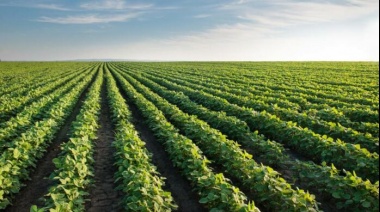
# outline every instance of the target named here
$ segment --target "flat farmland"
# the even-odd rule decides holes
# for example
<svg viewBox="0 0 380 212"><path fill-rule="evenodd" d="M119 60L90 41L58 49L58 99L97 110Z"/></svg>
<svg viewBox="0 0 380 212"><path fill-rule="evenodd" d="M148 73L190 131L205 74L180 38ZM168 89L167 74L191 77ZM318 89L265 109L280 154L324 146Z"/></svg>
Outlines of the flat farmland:
<svg viewBox="0 0 380 212"><path fill-rule="evenodd" d="M11 211L247 211L379 211L379 64L374 62L0 62L0 210Z"/></svg>

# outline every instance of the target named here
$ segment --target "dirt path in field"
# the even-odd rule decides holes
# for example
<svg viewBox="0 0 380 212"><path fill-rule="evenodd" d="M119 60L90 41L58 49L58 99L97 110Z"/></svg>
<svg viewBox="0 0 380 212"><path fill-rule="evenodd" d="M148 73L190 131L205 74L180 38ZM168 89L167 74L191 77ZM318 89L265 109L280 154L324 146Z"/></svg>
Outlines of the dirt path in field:
<svg viewBox="0 0 380 212"><path fill-rule="evenodd" d="M132 123L135 127L138 132L141 139L146 143L146 147L151 154L152 152L152 159L154 164L157 168L159 173L166 178L165 183L164 189L171 193L175 201L178 205L178 212L204 212L208 211L199 203L199 198L197 194L193 192L190 184L181 174L178 168L174 167L170 159L169 154L165 150L164 146L156 139L153 133L149 128L144 122L144 118L139 110L136 105L130 102L124 93L120 88L122 96L127 100L128 105L133 117ZM120 85L116 79L116 81L118 86L120 87Z"/></svg>
<svg viewBox="0 0 380 212"><path fill-rule="evenodd" d="M116 211L120 211L123 209L118 205L121 201L121 192L118 192L114 183L114 175L117 170L115 164L114 154L116 151L112 144L114 140L114 134L111 116L111 112L107 100L106 85L104 81L102 88L101 95L101 113L99 119L100 127L97 133L98 138L94 146L94 179L95 181L91 189L89 198L91 201L86 204L86 211L93 212Z"/></svg>
<svg viewBox="0 0 380 212"><path fill-rule="evenodd" d="M49 187L53 185L53 181L49 179L50 174L54 171L55 167L52 161L61 152L60 147L61 144L69 140L69 134L71 125L73 121L75 121L77 115L78 115L89 88L95 79L96 75L95 74L90 83L84 90L75 106L73 111L70 115L65 122L63 126L58 132L54 139L48 148L45 154L38 162L35 170L30 173L31 179L26 182L26 186L15 196L11 206L8 207L4 210L7 212L14 212L29 211L32 205L43 206L44 203L39 199L48 192Z"/></svg>

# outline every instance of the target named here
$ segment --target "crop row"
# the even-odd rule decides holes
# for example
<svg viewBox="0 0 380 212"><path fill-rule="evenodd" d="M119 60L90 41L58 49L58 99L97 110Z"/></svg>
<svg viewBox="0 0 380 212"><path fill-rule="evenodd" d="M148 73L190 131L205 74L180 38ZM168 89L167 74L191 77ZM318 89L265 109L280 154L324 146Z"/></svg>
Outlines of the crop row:
<svg viewBox="0 0 380 212"><path fill-rule="evenodd" d="M247 72L241 71L235 72L229 71L222 75L224 79L232 80L244 84L249 84L253 81L256 86L260 86L264 88L281 91L285 90L294 93L307 94L319 99L329 99L336 101L345 102L351 104L376 105L378 106L378 101L371 98L373 97L372 93L366 92L359 92L357 84L354 90L346 91L347 90L346 86L340 86L324 84L320 81L316 83L310 82L306 76L310 77L310 74L304 76L305 72L297 72L302 76L302 80L295 79L294 70L290 73L285 70L281 70L286 73L276 72L270 74L277 74L276 78L271 77L274 75L264 75L257 81L257 72ZM192 70L188 70L187 74L191 75L198 74L201 76L211 77L212 78L220 76L205 70L195 72ZM370 79L369 77L367 78L363 78L362 80ZM174 71L178 73L178 70ZM239 77L236 77L238 73Z"/></svg>
<svg viewBox="0 0 380 212"><path fill-rule="evenodd" d="M17 65L10 63L7 67L2 66L1 74L3 80L0 87L0 94L1 98L10 98L18 96L27 95L28 91L30 91L36 88L43 86L56 80L64 77L74 72L82 70L88 69L92 66L83 66L83 64L65 64L59 65L55 64L52 69L51 64L46 64L39 66L40 65L26 63L21 65Z"/></svg>
<svg viewBox="0 0 380 212"><path fill-rule="evenodd" d="M304 71L295 72L295 70L287 71L289 70L276 71L270 70L264 71L269 68L267 67L260 70L247 72L240 70L232 71L229 66L226 71L217 70L217 75L215 70L210 70L211 66L197 70L192 67L178 67L174 66L162 68L160 69L159 65L155 64L156 67L152 70L159 70L165 72L180 73L180 75L195 76L200 79L222 79L225 83L230 84L230 83L244 85L249 85L259 90L274 91L289 93L294 95L309 96L315 99L323 100L327 99L330 101L338 103L343 102L350 105L355 104L361 104L364 106L378 106L378 102L373 99L375 93L364 90L362 93L356 89L360 88L357 85L354 91L345 91L346 87L342 86L338 87L334 84L332 87L320 80L319 83L313 83L309 81L311 77L312 73L307 73ZM362 80L371 79L362 77ZM150 66L146 67L152 71Z"/></svg>
<svg viewBox="0 0 380 212"><path fill-rule="evenodd" d="M352 108L352 104L334 100L333 99L319 98L313 95L305 93L298 94L287 89L283 90L269 88L267 84L263 84L259 81L242 81L240 77L228 78L222 75L222 77L218 77L215 75L209 75L201 77L194 77L194 72L189 75L185 75L186 78L193 79L200 82L205 81L208 83L215 81L219 81L221 78L224 86L232 87L237 86L241 88L254 94L258 92L265 92L265 96L279 97L276 95L285 95L287 100L298 104L302 110L318 109L317 110L325 109L327 107L336 107L348 117L352 120L356 122L360 122L364 121L371 122L377 122L379 113L369 107L364 105L355 104L355 109ZM163 70L158 74L162 75L162 73L168 74L168 72ZM175 74L177 76L174 78L180 78L185 76L183 75L179 75ZM157 71L148 71L153 73L157 73ZM175 72L170 74L173 75L176 71L172 71ZM239 83L232 83L236 81Z"/></svg>
<svg viewBox="0 0 380 212"><path fill-rule="evenodd" d="M251 89L255 86L239 85L227 85L224 81L216 79L204 79L200 81L199 78L188 75L180 75L171 73L173 74L164 74L169 77L175 78L177 82L189 82L199 85L202 85L207 88L211 88L237 95L244 96L244 98L249 98L249 102L244 102L257 110L267 110L268 112L275 113L274 109L278 110L283 108L289 110L295 113L299 111L311 118L319 118L313 122L325 128L331 126L325 121L338 123L346 127L345 129L335 126L337 132L341 132L348 128L352 128L362 133L371 133L372 136L378 137L379 127L378 123L369 123L353 122L343 115L343 113L338 110L327 105L320 109L321 105L308 103L306 99L296 97L292 95L285 95L275 91L270 92L266 90L264 91L256 89ZM294 114L292 118L297 121L297 114ZM353 130L349 129L355 136L359 136ZM304 106L308 104L308 110L301 110L306 107ZM288 101L295 98L295 102ZM317 125L314 129L320 129ZM162 76L163 72L159 75ZM178 80L182 78L182 81ZM319 122L325 122L322 124ZM343 138L344 141L347 138ZM278 105L278 107L273 105ZM321 129L325 131L325 129ZM342 134L348 136L348 135Z"/></svg>
<svg viewBox="0 0 380 212"><path fill-rule="evenodd" d="M299 113L292 108L285 109L271 104L266 103L266 97L264 97L259 100L255 100L254 98L244 96L239 96L232 93L215 89L210 88L205 85L201 86L196 84L189 83L183 80L171 79L172 81L192 88L197 90L201 90L216 96L226 99L231 103L250 108L260 112L263 111L267 111L267 112L277 116L284 121L292 121L298 123L302 127L306 127L310 129L319 134L324 135L325 133L329 136L331 136L336 139L341 139L345 142L356 144L358 144L372 152L379 152L379 139L371 136L373 135L360 133L350 128L345 128L338 124L333 123L324 121L309 115L305 113Z"/></svg>
<svg viewBox="0 0 380 212"><path fill-rule="evenodd" d="M125 195L123 202L124 209L134 211L144 211L150 209L154 209L154 211L168 211L177 208L170 193L163 189L164 184L164 179L160 177L156 167L151 163L151 156L145 147L145 143L140 139L137 132L131 122L131 114L125 101L116 85L117 84L105 66L106 74L108 100L112 113L112 118L114 122L115 130L115 138L114 145L116 148L116 163L118 170L115 175L116 179L115 183L121 183L118 187Z"/></svg>
<svg viewBox="0 0 380 212"><path fill-rule="evenodd" d="M18 97L12 98L7 98L3 100L1 105L0 106L0 116L1 120L6 120L8 119L22 110L24 105L27 105L31 103L57 89L72 79L76 77L78 73L75 72L65 77L61 78L55 80L50 83L35 89L29 90L27 94Z"/></svg>
<svg viewBox="0 0 380 212"><path fill-rule="evenodd" d="M224 80L216 75L204 77L198 77L193 74L184 75L174 72L172 73L163 71L157 74L169 76L176 79L183 79L186 81L207 85L207 87L211 87L222 90L229 90L233 89L240 94L248 94L249 97L255 97L252 99L257 99L264 95L266 100L271 99L276 101L278 105L292 108L304 112L311 110L322 110L326 108L334 108L334 105L343 107L338 107L341 112L354 120L360 122L364 120L372 122L377 122L378 114L375 110L372 110L367 106L355 104L355 110L352 109L352 104L340 102L335 100L323 99L318 98L312 95L302 94L301 96L296 93L286 90L271 89L266 86L261 86L254 82L237 83L233 83L234 80L239 80L239 78L229 78ZM157 73L157 71L148 71L152 73ZM347 119L344 115L343 117Z"/></svg>
<svg viewBox="0 0 380 212"><path fill-rule="evenodd" d="M53 107L49 116L40 121L37 122L19 137L9 143L8 147L2 154L0 158L0 209L2 209L9 205L13 195L19 192L22 186L22 182L28 178L31 167L35 167L38 159L42 157L48 145L53 139L55 135L63 124L66 119L73 109L82 92L92 79L92 74L87 76L84 80L78 82L71 92L60 98Z"/></svg>
<svg viewBox="0 0 380 212"><path fill-rule="evenodd" d="M271 68L265 63L257 63L257 67L247 63L112 63L66 64L61 62L54 68L42 64L31 67L21 64L19 69L12 66L0 75L0 93L7 104L0 107L0 211L9 206L45 153L62 128L76 106L82 105L69 133L69 138L61 146L61 152L53 161L55 168L49 179L52 184L44 197L45 203L40 209L35 205L29 209L34 212L51 211L85 211L91 187L94 183L94 153L97 134L104 132L103 119L99 120L100 113L109 108L111 114L115 165L114 182L122 197L120 204L125 211L177 211L176 196L172 196L151 155L133 124L134 119L128 105L136 107L135 113L141 113L146 125L166 152L174 166L191 185L200 204L211 211L312 211L328 210L345 211L379 211L378 152L378 115L378 104L372 96L376 94L376 78L371 70L355 70L370 68L369 64L352 64L352 70L344 71L341 80L330 79L318 72L314 73L313 67L301 64L275 63ZM368 85L362 84L352 76L361 77ZM325 68L334 69L333 64L320 64ZM327 69L326 72L338 76L339 72ZM78 101L85 92L86 96L80 105ZM25 88L15 85L18 80ZM266 69L252 71L252 67ZM285 69L293 67L293 72ZM268 74L273 67L273 75ZM107 109L102 108L107 101Z"/></svg>
<svg viewBox="0 0 380 212"><path fill-rule="evenodd" d="M277 176L279 174L269 167L259 165L253 160L251 155L241 150L236 142L227 139L218 131L212 128L206 123L192 116L187 115L180 110L141 85L128 76L123 76L140 92L148 99L154 103L165 115L171 121L187 136L193 140L216 163L223 167L227 173L240 181L245 187L249 187L251 192L255 193L256 201L268 208L275 210L304 210L311 209L317 205L313 196L301 190L293 190L289 184L283 179Z"/></svg>
<svg viewBox="0 0 380 212"><path fill-rule="evenodd" d="M196 63L162 64L153 64L158 67L162 67L167 70L185 73L194 73L201 76L209 75L213 76L214 72L221 73L221 75L217 74L216 76L228 76L242 81L246 81L258 79L263 82L274 82L277 84L293 85L298 84L303 88L311 89L315 88L318 90L329 91L346 93L355 92L355 94L366 94L374 86L367 86L373 84L376 77L374 70L378 69L378 64L374 63L370 64L369 63L363 64L356 63L352 64L344 63L277 63L256 63ZM150 64L137 64L140 66L150 67Z"/></svg>
<svg viewBox="0 0 380 212"><path fill-rule="evenodd" d="M55 90L51 93L35 101L30 105L24 108L24 110L19 113L6 122L0 125L0 153L7 148L8 143L19 136L23 130L28 128L34 122L42 119L47 117L50 113L53 106L58 100L60 98L70 91L71 89L77 82L82 80L85 76L91 72L91 70L83 73L74 78L69 81L64 85Z"/></svg>
<svg viewBox="0 0 380 212"><path fill-rule="evenodd" d="M170 89L180 91L189 96L191 100L203 105L210 109L218 111L223 111L232 116L236 116L247 123L251 130L258 130L269 138L285 144L297 151L301 154L306 156L318 163L325 161L329 163L333 163L341 169L345 169L351 171L356 171L358 175L375 182L378 178L378 154L369 152L355 145L344 143L338 140L336 141L325 136L318 135L308 129L299 127L294 123L281 121L278 117L264 112L260 113L251 109L237 106L228 102L227 100L177 84L168 81L161 78L150 75L144 75L148 78Z"/></svg>
<svg viewBox="0 0 380 212"><path fill-rule="evenodd" d="M148 101L140 94L119 74L113 70L111 70L113 74L119 82L121 88L132 102L137 105L148 124L159 140L162 142L176 167L182 170L183 175L193 184L200 197L200 202L211 210L242 211L259 211L252 203L246 204L247 197L237 188L231 185L228 180L222 173L215 174L209 166L210 162L202 153L200 149L190 140L179 133L177 129L167 120L160 110L158 110L154 104Z"/></svg>
<svg viewBox="0 0 380 212"><path fill-rule="evenodd" d="M260 156L261 161L265 161L270 166L290 168L294 171L293 177L297 177L299 181L306 182L304 186L309 190L319 190L321 196L328 197L338 209L346 209L365 210L370 207L374 208L378 208L378 186L372 185L370 181L365 181L349 172L345 172L345 176L342 176L338 170L332 166L320 166L311 162L291 161L288 155L286 155L283 147L272 141L266 139L262 136L255 133L251 133L246 124L235 117L230 117L221 112L211 111L193 102L186 96L182 93L171 91L146 78L133 75L133 77L167 100L176 105L186 112L197 116L211 125L246 147L253 150L253 152Z"/></svg>
<svg viewBox="0 0 380 212"><path fill-rule="evenodd" d="M72 67L68 70L55 69L55 71L49 74L50 68L43 69L39 72L33 72L32 70L28 70L26 73L18 75L14 73L12 79L7 80L2 84L1 89L5 92L1 95L1 99L8 99L25 95L28 95L29 92L33 90L44 86L57 80L68 76L74 73L89 69L89 67L83 67L83 66L76 69ZM6 79L7 77L2 76Z"/></svg>
<svg viewBox="0 0 380 212"><path fill-rule="evenodd" d="M98 117L100 110L100 92L103 81L103 71L100 66L94 82L89 89L86 98L76 119L72 124L72 128L69 141L68 141L61 146L61 152L59 156L53 160L55 166L55 170L50 177L56 183L50 187L47 194L47 198L44 209L52 209L55 211L84 211L84 206L85 198L87 194L87 189L92 181L93 171L92 172L93 157L92 159L94 141L97 136L97 129L99 128Z"/></svg>

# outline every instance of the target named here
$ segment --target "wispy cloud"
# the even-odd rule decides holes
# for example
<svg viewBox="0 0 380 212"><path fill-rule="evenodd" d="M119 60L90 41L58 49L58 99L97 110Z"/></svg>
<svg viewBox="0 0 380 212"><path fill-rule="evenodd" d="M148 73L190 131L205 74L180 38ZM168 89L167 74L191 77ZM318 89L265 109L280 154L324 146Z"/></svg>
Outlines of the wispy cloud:
<svg viewBox="0 0 380 212"><path fill-rule="evenodd" d="M104 0L100 1L92 1L88 3L84 3L79 6L83 9L90 10L124 10L128 9L133 10L141 10L148 9L154 6L153 4L137 4L127 3L126 1L122 0Z"/></svg>
<svg viewBox="0 0 380 212"><path fill-rule="evenodd" d="M0 12L6 22L5 27L12 26L11 29L4 28L0 42L0 53L5 54L9 51L14 52L14 58L33 58L39 50L42 59L59 57L64 58L68 55L73 58L82 57L109 57L118 58L186 60L317 60L371 59L379 56L378 43L379 30L378 25L378 0L276 0L272 1L258 0L186 0L182 1L136 0L92 0L70 1L36 0L0 0ZM376 20L367 30L364 26L370 18ZM56 24L53 31L49 28L49 24L36 24L36 22ZM48 48L54 45L41 45L49 42L63 48ZM70 24L81 24L81 27L61 27ZM92 33L91 38L82 37L83 33ZM128 22L127 26L119 27L121 22ZM29 31L31 25L37 30ZM23 16L15 18L18 13ZM78 48L86 50L78 52ZM119 23L115 27L112 23Z"/></svg>
<svg viewBox="0 0 380 212"><path fill-rule="evenodd" d="M211 17L211 15L209 14L198 14L200 15L195 15L194 18L199 19L201 19Z"/></svg>
<svg viewBox="0 0 380 212"><path fill-rule="evenodd" d="M6 3L0 4L0 6L9 7L20 7L29 8L44 9L48 10L65 11L73 11L73 9L71 8L66 7L61 5L55 4L32 4L28 2L25 2L21 3L17 1L16 2Z"/></svg>
<svg viewBox="0 0 380 212"><path fill-rule="evenodd" d="M285 16L285 18L290 17L293 19L305 19L312 22L319 21L327 21L329 22L345 20L349 20L364 15L372 13L370 12L378 11L379 2L362 0L364 1L349 0L342 3L334 2L332 1L328 3L314 2L300 2L278 3L278 9L273 12L278 12Z"/></svg>
<svg viewBox="0 0 380 212"><path fill-rule="evenodd" d="M156 6L153 8L150 9L157 10L177 10L183 8L179 6Z"/></svg>
<svg viewBox="0 0 380 212"><path fill-rule="evenodd" d="M314 36L306 37L302 37L302 42L294 38L289 38L289 32L307 26L322 26L328 23L340 25L338 23L348 22L378 11L378 2L370 0L350 0L340 1L339 4L334 1L321 1L313 0L309 1L291 0L284 0L272 2L264 2L256 0L241 1L237 0L228 3L219 5L218 9L220 13L224 13L236 18L235 23L229 24L220 24L202 32L197 32L187 33L183 36L174 37L163 41L164 45L173 47L179 52L183 49L190 49L195 55L200 51L208 52L216 58L242 58L241 55L246 55L246 59L250 60L254 59L250 53L254 51L257 58L265 58L260 55L269 55L276 51L276 44L281 48L282 54L294 45L298 45L299 51L310 52L307 48L320 50L336 43L340 45L334 53L340 52L341 48L347 50L352 48L346 47L342 48L351 41L361 37L359 32L344 39L339 37L347 32L342 33L338 30L334 32L340 36L331 36L331 39L323 41L330 37L326 34L321 35L324 39L315 41L318 45L312 43ZM290 45L284 44L288 38ZM295 34L300 32L294 32L291 36L296 36ZM366 42L358 42L368 46ZM354 49L360 49L357 44ZM374 42L371 36L371 42ZM300 59L309 59L305 57ZM340 58L337 56L332 58Z"/></svg>
<svg viewBox="0 0 380 212"><path fill-rule="evenodd" d="M263 3L263 2L251 0L241 0L226 4L221 4L218 9L221 11L227 11L231 14L244 21L256 26L261 26L269 28L285 27L299 25L303 25L319 23L330 22L345 21L378 11L379 2L372 0L352 0L330 1L332 0L320 1L284 0L280 1Z"/></svg>
<svg viewBox="0 0 380 212"><path fill-rule="evenodd" d="M49 23L64 24L87 24L104 23L121 22L125 22L135 18L139 17L144 14L150 13L154 11L177 9L177 7L167 6L156 6L150 3L132 3L128 1L122 0L98 0L89 2L84 3L76 5L75 10L73 9L70 11L76 12L80 11L82 13L79 15L75 14L71 15L69 14L65 17L59 16L61 17L44 16L34 21ZM56 10L69 11L69 9L63 7L58 5L52 4L39 4L34 6L43 9L52 9Z"/></svg>
<svg viewBox="0 0 380 212"><path fill-rule="evenodd" d="M13 0L15 1L4 2L0 2L0 6L11 7L24 7L41 9L45 9L61 11L74 11L83 10L87 11L96 10L100 11L121 10L145 10L154 7L154 3L131 3L127 1L123 0L96 0L88 1L85 3L74 4L71 8L67 7L57 4L51 4L41 3L44 1L35 1ZM166 9L165 6L161 8ZM169 6L168 9L172 9Z"/></svg>
<svg viewBox="0 0 380 212"><path fill-rule="evenodd" d="M96 14L88 15L69 16L65 17L42 17L37 20L39 22L51 23L60 24L89 24L102 23L121 22L125 22L138 17L142 13L132 13L128 14L108 15L107 16L103 15L94 15Z"/></svg>
<svg viewBox="0 0 380 212"><path fill-rule="evenodd" d="M33 7L41 9L55 10L62 11L71 11L72 9L64 7L60 5L52 4L38 4L34 6Z"/></svg>
<svg viewBox="0 0 380 212"><path fill-rule="evenodd" d="M220 9L232 9L244 6L246 6L246 4L251 3L256 1L254 0L231 0L233 1L229 1L218 5L216 6Z"/></svg>

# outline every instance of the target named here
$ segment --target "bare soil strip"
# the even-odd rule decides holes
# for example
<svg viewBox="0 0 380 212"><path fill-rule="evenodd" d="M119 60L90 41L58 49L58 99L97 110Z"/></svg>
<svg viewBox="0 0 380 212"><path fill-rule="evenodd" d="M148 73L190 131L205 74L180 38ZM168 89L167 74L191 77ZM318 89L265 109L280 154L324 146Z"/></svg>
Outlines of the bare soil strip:
<svg viewBox="0 0 380 212"><path fill-rule="evenodd" d="M72 112L69 116L65 122L63 126L58 132L55 138L47 149L47 151L43 157L39 160L36 166L36 169L30 173L31 179L26 182L26 186L15 196L11 206L5 209L6 212L12 212L29 211L32 205L36 205L42 207L44 203L39 199L48 192L49 187L53 185L53 181L49 179L50 174L54 171L55 167L52 161L61 152L60 147L61 144L69 140L69 134L72 122L75 121L77 115L79 114L80 110L89 88L97 76L95 74L91 81L83 91Z"/></svg>
<svg viewBox="0 0 380 212"><path fill-rule="evenodd" d="M114 140L114 134L111 116L111 112L107 100L106 85L104 81L101 93L101 111L99 119L100 127L97 133L98 138L94 146L94 178L95 182L90 192L90 196L91 202L86 203L86 211L94 212L115 211L120 211L123 209L118 205L121 201L121 192L116 191L116 186L114 182L114 175L117 170L116 166L114 165L115 161L114 154L116 151L112 144Z"/></svg>
<svg viewBox="0 0 380 212"><path fill-rule="evenodd" d="M146 143L146 147L152 155L153 164L157 167L158 171L162 176L166 178L165 183L165 190L170 191L175 201L178 205L178 212L204 212L208 211L199 203L199 198L195 191L194 193L190 184L181 174L178 168L174 167L167 152L166 152L164 147L155 137L153 133L144 122L144 119L141 113L138 109L137 106L130 102L124 93L121 91L122 96L126 99L133 118L132 123L135 127L138 132L141 139ZM116 84L120 87L118 80Z"/></svg>

